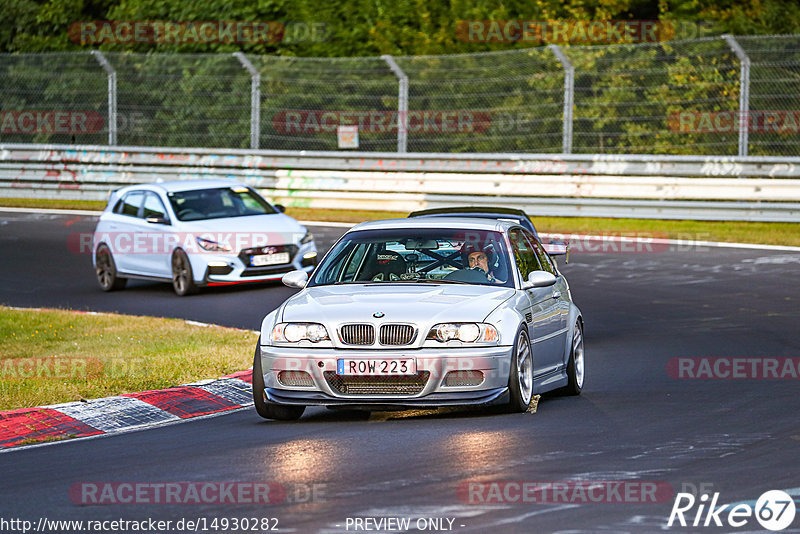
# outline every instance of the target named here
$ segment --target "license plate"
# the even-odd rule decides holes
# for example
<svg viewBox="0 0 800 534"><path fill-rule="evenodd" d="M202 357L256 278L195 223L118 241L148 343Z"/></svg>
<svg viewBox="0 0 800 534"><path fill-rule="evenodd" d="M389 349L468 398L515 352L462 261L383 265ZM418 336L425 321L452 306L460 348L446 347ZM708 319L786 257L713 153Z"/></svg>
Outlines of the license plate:
<svg viewBox="0 0 800 534"><path fill-rule="evenodd" d="M269 254L259 255L255 255L251 257L251 266L262 266L282 264L288 263L290 259L289 254L284 252L284 253Z"/></svg>
<svg viewBox="0 0 800 534"><path fill-rule="evenodd" d="M337 375L362 376L412 375L417 373L415 359L410 358L406 359L337 359Z"/></svg>

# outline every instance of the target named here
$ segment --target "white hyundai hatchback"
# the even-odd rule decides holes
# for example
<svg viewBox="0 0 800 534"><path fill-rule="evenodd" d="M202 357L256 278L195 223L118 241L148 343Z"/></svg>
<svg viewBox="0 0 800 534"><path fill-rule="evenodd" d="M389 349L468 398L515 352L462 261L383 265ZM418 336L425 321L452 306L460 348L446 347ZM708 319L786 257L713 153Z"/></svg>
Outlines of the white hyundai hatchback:
<svg viewBox="0 0 800 534"><path fill-rule="evenodd" d="M176 293L181 296L196 292L201 287L278 280L286 273L295 270L312 271L317 262L317 250L311 233L294 219L284 214L283 206L270 204L252 188L237 182L221 180L187 180L128 186L114 192L99 220L93 236L93 264L102 290L109 291L124 288L127 279L145 279L171 282Z"/></svg>

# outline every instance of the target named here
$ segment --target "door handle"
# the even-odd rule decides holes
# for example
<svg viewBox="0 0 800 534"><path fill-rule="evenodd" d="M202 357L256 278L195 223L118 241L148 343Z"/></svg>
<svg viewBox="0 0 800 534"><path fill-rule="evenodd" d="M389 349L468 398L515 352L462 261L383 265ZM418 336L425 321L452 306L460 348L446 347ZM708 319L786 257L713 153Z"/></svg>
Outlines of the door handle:
<svg viewBox="0 0 800 534"><path fill-rule="evenodd" d="M557 290L554 290L552 294L552 298L555 299L557 299L561 297L561 292Z"/></svg>

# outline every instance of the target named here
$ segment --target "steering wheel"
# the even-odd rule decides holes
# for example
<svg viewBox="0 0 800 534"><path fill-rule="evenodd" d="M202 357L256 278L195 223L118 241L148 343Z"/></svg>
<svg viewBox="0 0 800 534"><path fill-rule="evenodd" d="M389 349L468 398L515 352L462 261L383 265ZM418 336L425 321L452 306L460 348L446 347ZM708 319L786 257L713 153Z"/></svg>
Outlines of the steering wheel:
<svg viewBox="0 0 800 534"><path fill-rule="evenodd" d="M473 268L471 269L460 269L450 273L443 278L446 280L450 280L471 283L484 283L489 282L487 274L481 268Z"/></svg>
<svg viewBox="0 0 800 534"><path fill-rule="evenodd" d="M196 210L190 208L186 208L184 209L179 211L177 215L179 219L184 219L193 215L203 216L201 215L203 214Z"/></svg>

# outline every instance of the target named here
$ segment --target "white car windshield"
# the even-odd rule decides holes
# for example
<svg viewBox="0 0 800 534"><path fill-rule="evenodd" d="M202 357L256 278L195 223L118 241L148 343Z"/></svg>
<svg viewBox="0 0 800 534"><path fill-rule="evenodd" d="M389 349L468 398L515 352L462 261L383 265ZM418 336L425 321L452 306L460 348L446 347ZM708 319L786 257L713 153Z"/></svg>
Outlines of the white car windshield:
<svg viewBox="0 0 800 534"><path fill-rule="evenodd" d="M278 213L276 209L249 188L241 186L173 192L168 194L173 210L180 221L188 221L270 214Z"/></svg>
<svg viewBox="0 0 800 534"><path fill-rule="evenodd" d="M507 249L501 233L492 231L449 229L425 229L410 228L393 230L367 230L353 232L344 236L322 262L309 282L309 286L351 283L451 283L474 284L513 287Z"/></svg>

